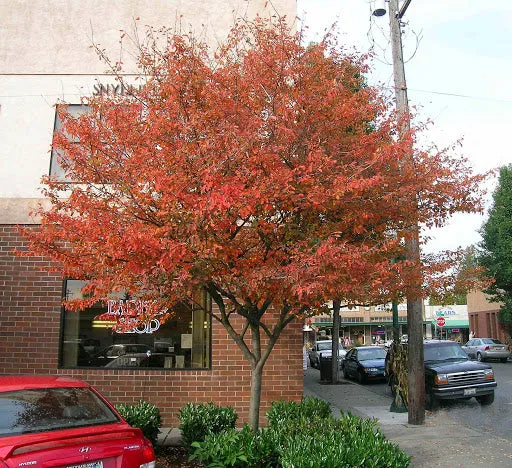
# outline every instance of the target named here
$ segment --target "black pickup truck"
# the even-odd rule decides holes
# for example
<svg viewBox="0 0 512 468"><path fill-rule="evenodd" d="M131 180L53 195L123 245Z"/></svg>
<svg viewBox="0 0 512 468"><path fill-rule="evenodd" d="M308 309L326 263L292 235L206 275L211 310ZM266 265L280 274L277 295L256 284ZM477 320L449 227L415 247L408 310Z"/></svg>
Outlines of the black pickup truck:
<svg viewBox="0 0 512 468"><path fill-rule="evenodd" d="M497 385L492 367L484 363L470 361L466 353L457 342L446 340L425 340L424 345L425 391L428 407L435 410L439 405L439 400L468 399L474 396L480 404L485 405L493 403L494 399L494 390ZM393 377L388 369L388 382L392 382Z"/></svg>

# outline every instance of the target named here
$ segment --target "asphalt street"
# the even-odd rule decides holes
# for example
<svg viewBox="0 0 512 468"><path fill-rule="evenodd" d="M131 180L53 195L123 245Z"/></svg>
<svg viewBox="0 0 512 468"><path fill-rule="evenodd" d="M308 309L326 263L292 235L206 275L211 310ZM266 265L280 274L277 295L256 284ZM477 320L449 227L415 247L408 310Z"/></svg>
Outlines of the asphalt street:
<svg viewBox="0 0 512 468"><path fill-rule="evenodd" d="M478 430L489 432L496 436L512 440L512 360L506 363L494 362L492 361L487 363L493 367L498 385L495 394L495 399L494 403L488 406L482 406L473 398L466 401L449 401L441 402L440 410L446 412L450 418L463 424ZM389 386L384 383L374 382L363 385L366 389L383 396L391 397L391 392ZM340 373L340 380L344 380L341 371Z"/></svg>

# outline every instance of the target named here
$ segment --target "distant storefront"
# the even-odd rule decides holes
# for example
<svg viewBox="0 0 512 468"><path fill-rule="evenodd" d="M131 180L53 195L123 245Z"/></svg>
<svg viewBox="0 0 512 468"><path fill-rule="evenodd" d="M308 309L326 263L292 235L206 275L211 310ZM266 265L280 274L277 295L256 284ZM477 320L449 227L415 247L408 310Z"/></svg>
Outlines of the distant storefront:
<svg viewBox="0 0 512 468"><path fill-rule="evenodd" d="M429 323L430 335L431 338L447 339L463 343L468 342L470 331L469 326L468 309L467 305L450 305L448 306L425 306L425 320Z"/></svg>
<svg viewBox="0 0 512 468"><path fill-rule="evenodd" d="M340 312L340 339L344 341L347 337L352 344L371 344L384 342L393 339L393 324L391 304L353 308L343 308ZM424 306L423 334L426 339L438 338L464 342L469 338L469 326L467 306L462 305L454 306ZM333 324L331 315L324 315L311 318L310 324L316 334L317 339L332 337L332 330ZM408 335L407 318L407 307L405 303L398 305L398 320L399 336Z"/></svg>

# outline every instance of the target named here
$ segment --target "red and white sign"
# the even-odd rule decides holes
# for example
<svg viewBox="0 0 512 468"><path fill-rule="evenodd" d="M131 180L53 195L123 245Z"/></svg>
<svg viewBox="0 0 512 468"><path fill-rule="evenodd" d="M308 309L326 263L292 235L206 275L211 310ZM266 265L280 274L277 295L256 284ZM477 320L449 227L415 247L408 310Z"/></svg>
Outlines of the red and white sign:
<svg viewBox="0 0 512 468"><path fill-rule="evenodd" d="M438 317L436 320L436 322L437 326L441 327L445 327L444 326L446 322L445 318L443 317Z"/></svg>

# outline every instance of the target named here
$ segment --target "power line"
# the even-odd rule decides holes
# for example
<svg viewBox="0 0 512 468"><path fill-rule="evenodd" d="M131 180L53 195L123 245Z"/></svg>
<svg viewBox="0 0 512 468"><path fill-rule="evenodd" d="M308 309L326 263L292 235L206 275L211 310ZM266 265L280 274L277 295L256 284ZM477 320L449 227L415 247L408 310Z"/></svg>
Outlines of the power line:
<svg viewBox="0 0 512 468"><path fill-rule="evenodd" d="M439 95L468 99L486 101L500 103L512 103L512 99L500 99L480 96L476 96L456 93L438 91L418 89L414 88L408 88L409 91L428 94ZM61 93L51 93L29 94L0 95L0 98L14 98L37 97L47 97L67 95L72 96L84 96L84 93L69 92ZM384 87L384 89L392 90L395 88L389 87Z"/></svg>
<svg viewBox="0 0 512 468"><path fill-rule="evenodd" d="M479 96L474 96L455 93L444 92L436 91L424 90L409 88L410 91L439 95L449 96L470 99L477 100L481 100L494 102L501 103L512 103L512 99L501 99L491 98Z"/></svg>

